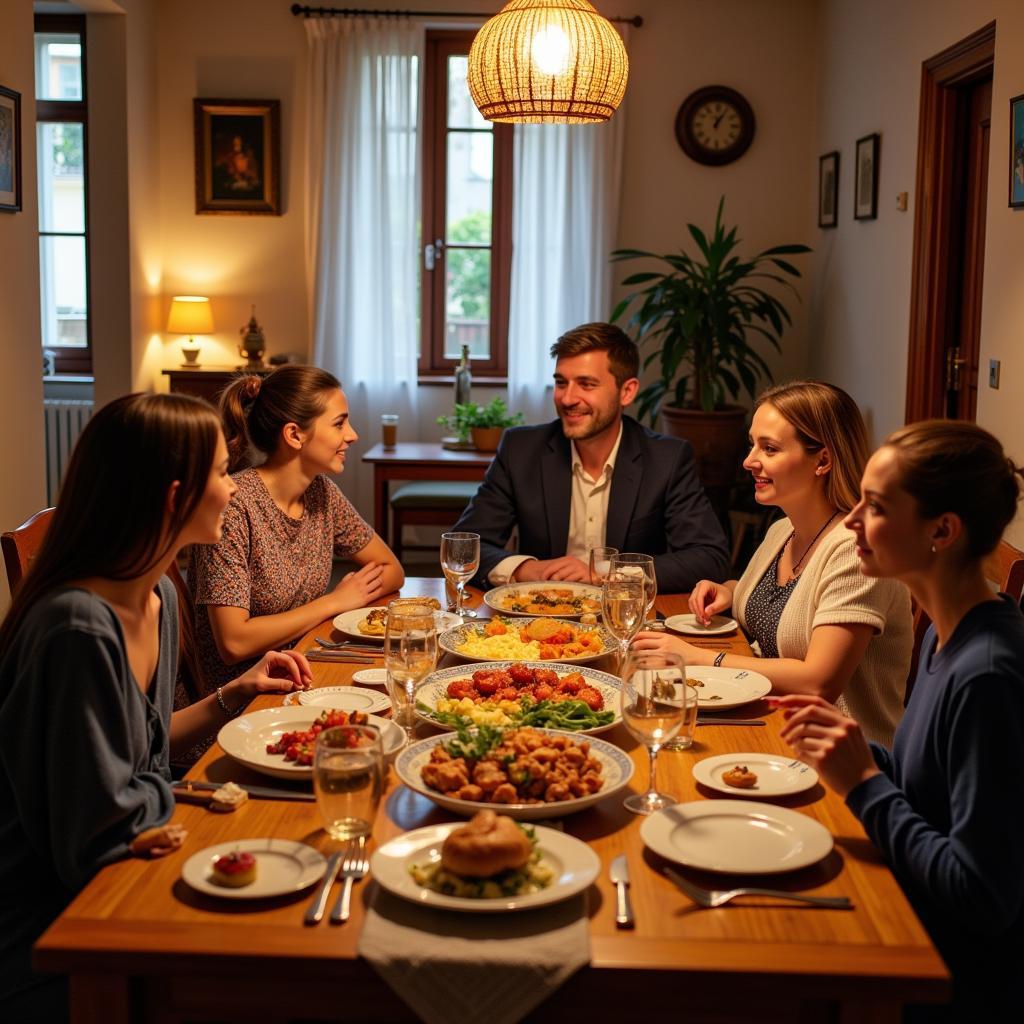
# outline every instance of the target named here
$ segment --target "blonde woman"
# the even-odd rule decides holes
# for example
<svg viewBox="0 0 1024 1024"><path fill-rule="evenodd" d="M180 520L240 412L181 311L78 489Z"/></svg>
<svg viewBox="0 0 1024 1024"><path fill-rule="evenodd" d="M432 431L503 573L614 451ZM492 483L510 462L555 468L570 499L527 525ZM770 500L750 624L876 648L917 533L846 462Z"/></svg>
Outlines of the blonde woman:
<svg viewBox="0 0 1024 1024"><path fill-rule="evenodd" d="M889 743L900 716L913 639L909 592L899 581L864 578L859 571L854 539L842 519L858 501L860 476L868 455L866 430L859 409L847 393L832 385L815 381L801 381L772 387L760 396L752 419L750 451L743 465L751 474L758 504L780 506L786 517L774 524L739 580L698 582L690 596L690 608L700 621L730 609L763 656L758 658L719 653L694 646L678 638L651 632L640 633L636 645L642 648L660 647L680 651L690 665L718 665L761 672L771 680L774 693L811 693L836 703L859 722L869 738Z"/></svg>

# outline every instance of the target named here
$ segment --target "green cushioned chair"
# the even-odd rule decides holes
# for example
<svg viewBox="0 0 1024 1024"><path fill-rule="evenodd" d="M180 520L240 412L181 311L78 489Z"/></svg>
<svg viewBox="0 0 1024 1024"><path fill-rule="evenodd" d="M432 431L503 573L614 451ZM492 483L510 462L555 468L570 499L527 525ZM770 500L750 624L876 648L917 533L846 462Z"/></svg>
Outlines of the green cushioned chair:
<svg viewBox="0 0 1024 1024"><path fill-rule="evenodd" d="M476 494L479 484L472 482L450 481L416 481L403 484L395 489L390 495L391 517L391 532L390 545L397 558L402 561L402 531L405 526L426 525L452 527L468 503Z"/></svg>

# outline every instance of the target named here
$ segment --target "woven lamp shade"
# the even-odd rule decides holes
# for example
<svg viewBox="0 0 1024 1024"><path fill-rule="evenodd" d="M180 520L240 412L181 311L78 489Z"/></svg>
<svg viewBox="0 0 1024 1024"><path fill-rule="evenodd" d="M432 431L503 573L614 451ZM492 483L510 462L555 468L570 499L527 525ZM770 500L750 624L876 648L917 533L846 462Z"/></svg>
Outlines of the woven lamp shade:
<svg viewBox="0 0 1024 1024"><path fill-rule="evenodd" d="M624 94L628 75L628 61L624 44L616 29L586 0L512 0L481 27L473 42L468 59L468 85L473 100L483 117L496 122L537 123L593 123L607 121L615 112Z"/></svg>

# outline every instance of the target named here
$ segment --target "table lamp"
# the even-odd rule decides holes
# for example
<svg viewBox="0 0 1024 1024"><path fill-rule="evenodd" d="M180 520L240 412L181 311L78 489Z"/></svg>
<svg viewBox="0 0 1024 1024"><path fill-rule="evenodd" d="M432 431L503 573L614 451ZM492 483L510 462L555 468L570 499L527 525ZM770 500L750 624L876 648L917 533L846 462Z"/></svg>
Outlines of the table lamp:
<svg viewBox="0 0 1024 1024"><path fill-rule="evenodd" d="M189 335L188 340L182 343L181 347L185 361L183 367L198 367L200 347L194 336L197 334L208 335L213 333L214 327L210 302L207 297L199 296L183 295L173 297L167 325L167 332Z"/></svg>

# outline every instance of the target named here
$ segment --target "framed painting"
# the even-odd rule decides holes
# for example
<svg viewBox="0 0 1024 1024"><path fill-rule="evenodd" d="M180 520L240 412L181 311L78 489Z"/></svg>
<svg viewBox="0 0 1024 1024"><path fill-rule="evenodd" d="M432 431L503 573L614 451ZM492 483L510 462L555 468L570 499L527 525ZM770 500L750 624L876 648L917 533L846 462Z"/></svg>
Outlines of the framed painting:
<svg viewBox="0 0 1024 1024"><path fill-rule="evenodd" d="M1024 93L1010 100L1011 123L1010 142L1010 165L1009 206L1015 208L1024 208Z"/></svg>
<svg viewBox="0 0 1024 1024"><path fill-rule="evenodd" d="M877 213L879 134L874 133L857 140L855 164L855 201L854 218L858 220L876 219Z"/></svg>
<svg viewBox="0 0 1024 1024"><path fill-rule="evenodd" d="M0 212L19 212L22 207L21 155L21 94L8 88L0 86Z"/></svg>
<svg viewBox="0 0 1024 1024"><path fill-rule="evenodd" d="M280 214L280 100L229 100L196 98L194 104L196 214Z"/></svg>
<svg viewBox="0 0 1024 1024"><path fill-rule="evenodd" d="M819 197L818 226L823 228L836 227L838 222L838 193L839 151L834 151L819 157Z"/></svg>

